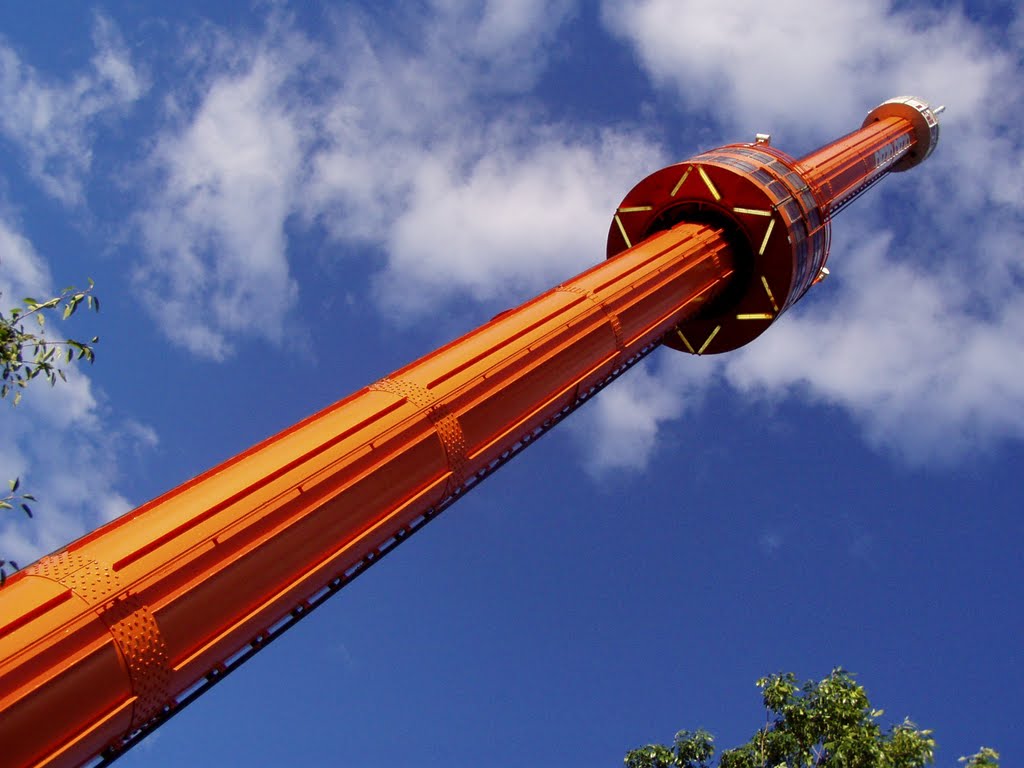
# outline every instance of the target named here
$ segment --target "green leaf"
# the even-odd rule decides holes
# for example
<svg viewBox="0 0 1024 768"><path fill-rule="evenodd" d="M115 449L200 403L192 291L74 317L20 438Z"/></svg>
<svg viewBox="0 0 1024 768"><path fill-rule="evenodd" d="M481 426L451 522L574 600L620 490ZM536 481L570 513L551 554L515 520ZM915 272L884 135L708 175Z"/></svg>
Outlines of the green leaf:
<svg viewBox="0 0 1024 768"><path fill-rule="evenodd" d="M9 481L10 489L12 493L17 491L17 490L20 485L20 478L16 478Z"/></svg>
<svg viewBox="0 0 1024 768"><path fill-rule="evenodd" d="M808 681L801 685L793 674L770 675L757 681L768 713L768 723L747 743L721 754L718 768L785 768L789 766L814 766L818 768L847 768L885 765L891 768L920 768L933 762L935 743L930 731L918 728L908 720L884 733L874 720L882 711L872 708L864 688L845 670L838 668L820 682ZM666 746L650 745L627 753L626 768L708 768L714 749L711 735L699 730L693 734L682 730L676 737L674 754ZM989 758L980 754L966 768L992 768L993 764L980 761Z"/></svg>

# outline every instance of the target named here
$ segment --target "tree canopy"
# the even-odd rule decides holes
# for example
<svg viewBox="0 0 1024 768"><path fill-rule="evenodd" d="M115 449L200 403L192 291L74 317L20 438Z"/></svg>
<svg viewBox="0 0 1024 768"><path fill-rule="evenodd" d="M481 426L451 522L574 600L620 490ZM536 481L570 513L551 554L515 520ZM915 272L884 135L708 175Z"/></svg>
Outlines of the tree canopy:
<svg viewBox="0 0 1024 768"><path fill-rule="evenodd" d="M885 729L878 722L884 711L872 708L864 688L845 670L838 668L821 681L808 681L800 685L792 673L774 675L757 680L766 710L766 724L745 744L722 752L716 764L713 735L704 730L677 732L672 746L653 744L629 751L624 760L626 768L749 768L771 768L803 766L807 768L920 768L934 763L935 741L930 730L920 729L909 719ZM959 758L966 768L998 768L999 753L989 748L983 748L973 756Z"/></svg>
<svg viewBox="0 0 1024 768"><path fill-rule="evenodd" d="M42 301L30 297L23 299L21 304L5 312L0 309L0 399L7 399L16 406L21 399L23 390L34 380L41 377L53 385L59 380L66 381L65 367L76 360L94 361L95 355L92 345L100 340L95 336L87 343L70 338L51 338L47 336L47 316L59 313L64 321L70 318L82 304L99 312L99 299L93 294L94 282L90 279L88 287L82 291L70 286L56 296ZM32 518L31 502L35 502L35 496L22 491L19 477L9 481L8 493L0 497L0 511L17 509ZM19 566L13 561L0 558L0 587L5 583L9 568L17 570Z"/></svg>

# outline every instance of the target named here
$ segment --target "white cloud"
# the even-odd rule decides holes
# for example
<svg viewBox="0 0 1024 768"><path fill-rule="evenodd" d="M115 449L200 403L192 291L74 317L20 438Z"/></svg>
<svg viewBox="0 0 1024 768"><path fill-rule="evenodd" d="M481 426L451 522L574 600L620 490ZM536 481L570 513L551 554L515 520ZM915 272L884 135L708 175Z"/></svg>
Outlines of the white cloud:
<svg viewBox="0 0 1024 768"><path fill-rule="evenodd" d="M893 262L889 236L876 236L842 255L842 283L827 300L793 313L753 344L731 357L725 364L727 380L742 391L776 397L786 393L843 406L864 424L868 438L897 450L913 461L948 460L968 450L983 449L998 438L1024 438L1024 383L1019 374L1020 361L1024 360L1024 296L1018 294L992 314L974 312L969 290L952 271L928 269Z"/></svg>
<svg viewBox="0 0 1024 768"><path fill-rule="evenodd" d="M289 216L300 209L307 223L319 221L336 241L389 247L398 218L417 203L415 188L435 165L440 144L453 149L451 172L479 159L481 115L471 96L478 91L509 93L527 83L543 58L539 53L568 8L568 3L482 4L438 1L431 14L408 22L416 39L397 46L398 29L383 36L371 17L352 10L339 13L329 42L314 42L297 33L287 15L273 13L261 38L245 41L220 32L190 55L209 72L199 95L184 93L171 102L169 112L183 114L180 126L162 134L150 159L160 192L148 200L136 220L147 252L135 278L169 338L202 356L224 360L236 339L248 335L281 342L287 315L297 300L284 227ZM430 252L414 247L423 282L410 276L402 282L412 296L424 285L429 290L446 263L430 263L440 245ZM381 293L403 305L394 290Z"/></svg>
<svg viewBox="0 0 1024 768"><path fill-rule="evenodd" d="M838 135L881 100L905 93L956 105L956 109L973 116L984 103L987 85L1005 62L993 52L985 34L956 10L945 12L911 6L896 11L889 0L866 0L856 3L820 3L809 0L781 0L773 4L769 15L757 0L740 0L728 3L705 3L694 0L618 0L602 5L607 29L624 37L652 78L680 95L692 108L707 109L729 127L745 131L786 129L791 134Z"/></svg>
<svg viewBox="0 0 1024 768"><path fill-rule="evenodd" d="M101 418L101 409L91 395L91 383L82 373L72 368L68 370L68 382L51 388L42 382L27 389L17 408L1 402L0 418L6 440L0 458L3 473L21 478L24 490L37 497L38 502L33 504L34 518L30 520L16 512L6 512L0 523L0 551L4 558L13 559L23 566L42 555L57 548L101 523L128 511L132 505L116 490L119 454L132 439L114 422Z"/></svg>
<svg viewBox="0 0 1024 768"><path fill-rule="evenodd" d="M869 439L914 461L947 460L1006 438L1024 438L1024 387L1015 373L1024 357L1024 193L1024 154L1017 125L1024 114L1019 56L998 46L999 34L968 21L959 10L894 9L888 1L827 5L800 0L785 0L765 16L755 3L705 4L683 0L637 0L604 4L604 20L627 40L653 79L732 129L782 131L782 138L827 140L856 127L863 112L885 98L907 92L948 105L938 150L923 167L889 178L837 221L832 281L750 346L723 359L726 380L749 397L804 397L841 406L863 425Z"/></svg>
<svg viewBox="0 0 1024 768"><path fill-rule="evenodd" d="M14 560L23 566L99 524L128 510L131 505L116 489L118 458L124 450L154 444L157 436L150 427L132 422L121 424L106 413L90 378L73 364L66 369L67 380L52 388L40 379L25 389L20 405L12 406L10 399L0 402L0 483L19 476L23 490L37 496L39 503L32 505L37 516L31 521L17 511L0 515L0 558ZM52 293L48 266L29 241L6 221L0 218L0 299L6 307L15 304L22 297L48 298Z"/></svg>
<svg viewBox="0 0 1024 768"><path fill-rule="evenodd" d="M415 39L352 10L336 16L331 45L305 39L278 15L260 40L221 40L199 54L211 73L177 128L162 135L152 156L163 190L139 217L148 250L139 283L155 298L164 332L196 353L223 359L236 338L249 334L278 342L296 295L284 226L293 213L320 225L335 242L378 254L375 297L391 318L420 317L458 299L514 301L586 267L603 248L608 212L631 183L664 162L664 151L633 130L574 130L547 120L526 94L548 63L550 43L574 10L570 4L435 1L422 14L405 20ZM1012 128L1022 108L1011 84L1020 76L1013 56L993 45L986 32L955 11L894 10L881 0L835 8L787 0L769 16L750 12L754 6L639 0L604 5L607 25L627 40L652 78L726 125L782 130L798 140L825 139L856 126L866 109L904 91L949 103L940 149L924 168L894 178L855 207L862 233L893 222L883 203L899 206L896 240L878 239L838 256L833 305L796 310L749 350L726 362L727 380L741 390L775 398L793 392L843 406L862 422L872 440L918 458L977 445L982 436L1017 435L1017 392L988 347L1003 336L1011 346L1023 236L1020 223L1022 152ZM599 452L593 466L643 466L662 427L684 411L674 369L688 364L681 361L637 372L604 394L580 428L609 437L592 445L631 445L621 457ZM998 224L982 229L985 263L964 271L962 255L979 246L962 224L971 218ZM836 27L838 13L843 36L824 36L813 30ZM964 339L955 354L948 354L950 333ZM816 345L823 329L833 332L829 345Z"/></svg>
<svg viewBox="0 0 1024 768"><path fill-rule="evenodd" d="M274 15L261 39L245 40L222 34L195 55L208 72L200 89L173 102L179 125L161 135L151 158L162 187L138 217L147 252L137 276L168 336L200 355L221 359L246 334L278 342L298 297L285 228L290 216L321 225L333 242L376 254L375 298L390 317L415 319L457 300L514 301L586 267L603 248L608 212L631 183L664 162L664 151L634 130L576 130L547 120L527 93L547 65L554 37L573 12L573 4L436 1L385 32L371 12L341 11L326 44L299 35L287 17ZM840 249L831 304L799 307L748 350L720 363L734 387L773 398L793 393L841 405L863 424L871 440L921 460L1020 433L1020 395L996 346L1013 351L1024 247L1021 210L1024 157L1015 127L1022 110L1017 56L993 44L993 35L953 10L896 9L883 0L827 7L804 0L785 0L766 17L753 2L711 5L685 0L629 0L603 5L604 20L631 45L651 78L730 129L783 131L776 143L822 141L855 127L866 110L886 97L908 92L949 104L939 150L923 168L889 180L843 217L859 221L835 240L891 226L895 237ZM598 452L594 466L643 466L663 425L684 411L668 367L638 371L603 395L584 424L595 434L619 436L593 445L630 444L624 458Z"/></svg>
<svg viewBox="0 0 1024 768"><path fill-rule="evenodd" d="M561 28L573 15L575 2L571 0L523 0L513 3L502 0L487 0L483 3L463 2L448 4L463 9L459 15L439 18L435 28L440 31L438 48L444 46L461 54L460 47L473 55L476 80L486 84L487 90L528 90L549 63L551 43ZM470 33L463 38L462 30L468 27Z"/></svg>
<svg viewBox="0 0 1024 768"><path fill-rule="evenodd" d="M48 267L35 251L30 241L4 220L0 218L0 300L11 306L19 303L22 298L36 294L33 298L39 298L47 290L50 280Z"/></svg>
<svg viewBox="0 0 1024 768"><path fill-rule="evenodd" d="M661 151L636 133L581 131L548 122L515 93L529 87L547 62L548 43L572 10L569 3L436 3L437 15L420 20L423 49L413 53L364 29L347 28L344 49L347 67L323 123L327 146L313 157L306 216L321 222L338 242L376 245L384 254L385 265L375 281L377 297L392 317L420 316L453 299L466 297L479 301L520 299L589 265L603 250L611 210L627 188L662 160Z"/></svg>
<svg viewBox="0 0 1024 768"><path fill-rule="evenodd" d="M77 205L83 202L83 183L91 168L93 138L97 124L109 115L123 112L138 99L145 87L142 77L133 65L117 30L109 20L96 15L93 27L93 40L96 50L88 69L62 82L56 82L22 61L15 50L0 40L0 133L22 153L29 172L48 194L67 205Z"/></svg>
<svg viewBox="0 0 1024 768"><path fill-rule="evenodd" d="M529 88L548 62L548 45L572 10L571 2L464 2L460 0L433 0L429 12L407 15L403 27L383 30L370 17L350 10L337 17L332 41L320 57L333 76L320 104L319 146L313 154L304 211L309 219L318 219L337 240L382 243L408 197L417 173L442 165L453 175L463 172L493 146L501 131L499 148L528 139L537 122L515 95Z"/></svg>
<svg viewBox="0 0 1024 768"><path fill-rule="evenodd" d="M242 72L215 77L196 111L181 129L169 131L158 140L151 160L159 190L137 218L146 254L134 276L164 332L175 342L200 355L221 360L231 353L231 336L254 335L281 341L285 317L296 301L297 291L286 257L285 222L295 204L297 177L302 161L300 130L279 93L294 62L257 52Z"/></svg>
<svg viewBox="0 0 1024 768"><path fill-rule="evenodd" d="M273 13L261 38L245 40L221 32L189 54L207 74L198 92L178 94L167 111L180 124L160 135L150 158L155 188L135 219L146 251L135 277L166 336L199 355L226 359L238 337L253 336L279 343L297 295L285 227L292 213L301 213L305 225L320 224L336 244L369 246L385 258L372 266L379 303L394 317L418 316L453 298L519 298L588 264L602 250L608 215L621 191L661 159L651 144L611 132L567 135L566 127L547 125L519 95L546 65L546 47L573 8L570 2L472 3L436 0L429 12L406 20L414 41L392 28L385 35L370 14L351 10L338 13L328 42L313 41L297 32L289 17Z"/></svg>
<svg viewBox="0 0 1024 768"><path fill-rule="evenodd" d="M576 414L569 423L578 443L587 455L586 469L595 477L603 477L608 470L643 470L648 464L654 451L658 448L660 433L667 423L701 406L707 389L716 380L717 362L714 358L698 359L672 352L664 352L647 359L610 385Z"/></svg>
<svg viewBox="0 0 1024 768"><path fill-rule="evenodd" d="M423 159L415 175L408 207L396 218L388 241L388 267L377 283L384 305L409 315L427 311L450 299L466 295L480 301L493 299L518 300L591 266L603 254L611 212L624 191L640 174L639 169L655 167L661 158L650 145L610 132L592 141L546 140L520 148L512 141L506 149L496 144L463 174L452 173L460 164L450 153Z"/></svg>
<svg viewBox="0 0 1024 768"><path fill-rule="evenodd" d="M126 428L104 416L91 379L74 365L66 367L67 380L52 388L41 378L23 391L24 397L16 408L9 399L0 403L0 483L19 476L23 490L39 498L32 521L17 511L4 513L0 520L0 557L25 564L131 507L116 489L118 453L128 445L138 445L157 437L149 427L129 424ZM88 70L60 82L51 81L20 60L15 50L0 42L0 133L23 154L30 173L46 192L66 205L83 203L83 186L91 168L92 145L98 124L110 115L124 112L140 95L144 86L113 24L96 16L93 28L94 54ZM6 310L28 295L42 300L54 295L49 265L10 221L0 217L0 300Z"/></svg>

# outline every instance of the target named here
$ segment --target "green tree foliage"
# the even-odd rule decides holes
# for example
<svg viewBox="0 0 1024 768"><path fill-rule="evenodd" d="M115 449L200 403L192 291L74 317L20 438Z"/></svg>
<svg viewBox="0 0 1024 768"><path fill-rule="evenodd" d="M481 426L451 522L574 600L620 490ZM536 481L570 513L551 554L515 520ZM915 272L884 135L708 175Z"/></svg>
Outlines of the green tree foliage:
<svg viewBox="0 0 1024 768"><path fill-rule="evenodd" d="M17 505L28 517L32 518L32 512L28 502L35 502L35 497L29 493L20 493L20 479L9 480L9 492L4 496L0 498L0 510L11 510ZM7 569L18 570L19 567L15 561L0 559L0 586L4 586L7 576Z"/></svg>
<svg viewBox="0 0 1024 768"><path fill-rule="evenodd" d="M826 679L798 684L793 674L775 675L758 680L766 712L766 724L745 744L722 753L717 762L718 768L918 768L934 763L935 742L929 730L921 730L908 720L884 730L876 721L884 712L872 708L863 687L846 670L836 669ZM715 749L712 736L705 730L677 732L673 745L650 745L629 751L624 760L626 768L712 768ZM976 755L960 758L967 768L998 768L998 752L983 747Z"/></svg>
<svg viewBox="0 0 1024 768"><path fill-rule="evenodd" d="M999 768L999 753L990 748L984 747L974 755L960 758L960 762L966 764L966 768Z"/></svg>
<svg viewBox="0 0 1024 768"><path fill-rule="evenodd" d="M94 356L92 345L100 340L95 336L87 344L70 338L53 340L45 335L47 313L60 312L64 321L72 316L83 302L91 309L99 312L99 299L92 294L94 283L90 280L88 289L79 291L72 287L64 289L60 295L41 302L33 298L22 299L23 306L11 308L7 313L0 311L0 400L12 393L15 406L20 401L22 390L34 379L41 376L54 385L58 378L66 380L62 364L69 364L75 359L93 362Z"/></svg>
<svg viewBox="0 0 1024 768"><path fill-rule="evenodd" d="M0 311L0 399L7 399L15 406L21 399L23 389L40 376L53 386L58 379L67 381L64 367L76 360L94 361L95 355L92 345L100 340L94 336L87 344L71 338L55 339L46 336L47 316L59 313L64 321L70 318L81 305L99 312L99 300L92 292L95 284L90 279L88 288L81 291L69 286L57 296L41 301L31 298L23 299L22 304L6 312ZM28 502L35 502L35 497L20 490L20 479L9 480L9 492L0 498L0 511L18 509L29 517L33 515ZM14 561L0 559L0 587L5 583L9 568L17 571L18 566Z"/></svg>

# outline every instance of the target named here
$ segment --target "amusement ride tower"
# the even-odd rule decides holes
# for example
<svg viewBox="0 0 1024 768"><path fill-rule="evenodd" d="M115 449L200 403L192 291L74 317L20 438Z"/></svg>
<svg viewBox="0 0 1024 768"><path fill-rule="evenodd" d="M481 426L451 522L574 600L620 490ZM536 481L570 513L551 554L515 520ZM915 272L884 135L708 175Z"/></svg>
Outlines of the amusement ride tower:
<svg viewBox="0 0 1024 768"><path fill-rule="evenodd" d="M889 172L906 170L923 161L937 145L939 111L914 98L896 98L871 110L861 128L798 161L773 148L767 136L709 151L651 174L628 192L610 223L607 260L91 533L13 575L0 592L0 743L8 766L71 766L109 762L289 628L661 343L695 355L730 351L756 338L827 273L830 217Z"/></svg>

